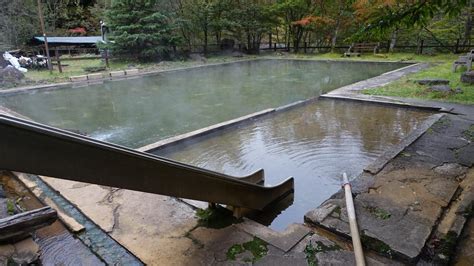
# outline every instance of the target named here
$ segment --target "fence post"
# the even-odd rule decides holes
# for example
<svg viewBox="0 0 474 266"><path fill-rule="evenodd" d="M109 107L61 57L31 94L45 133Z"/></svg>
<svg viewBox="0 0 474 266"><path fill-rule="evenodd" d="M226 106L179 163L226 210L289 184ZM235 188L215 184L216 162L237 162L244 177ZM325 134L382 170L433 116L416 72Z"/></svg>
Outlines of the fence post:
<svg viewBox="0 0 474 266"><path fill-rule="evenodd" d="M304 42L304 53L307 53L307 42Z"/></svg>
<svg viewBox="0 0 474 266"><path fill-rule="evenodd" d="M424 41L422 38L420 41L419 49L418 50L418 54L420 54L420 56L423 52L423 49Z"/></svg>
<svg viewBox="0 0 474 266"><path fill-rule="evenodd" d="M274 50L276 53L277 49L277 43L274 43Z"/></svg>
<svg viewBox="0 0 474 266"><path fill-rule="evenodd" d="M58 66L59 73L62 73L62 69L61 62L59 58L59 54L58 47L55 47L55 55Z"/></svg>
<svg viewBox="0 0 474 266"><path fill-rule="evenodd" d="M105 49L104 53L105 59L106 67L109 68L109 62L108 49Z"/></svg>
<svg viewBox="0 0 474 266"><path fill-rule="evenodd" d="M457 54L459 51L459 41L460 43L459 37L456 41L454 53Z"/></svg>
<svg viewBox="0 0 474 266"><path fill-rule="evenodd" d="M269 36L269 46L268 47L270 51L272 47L272 34L270 31Z"/></svg>

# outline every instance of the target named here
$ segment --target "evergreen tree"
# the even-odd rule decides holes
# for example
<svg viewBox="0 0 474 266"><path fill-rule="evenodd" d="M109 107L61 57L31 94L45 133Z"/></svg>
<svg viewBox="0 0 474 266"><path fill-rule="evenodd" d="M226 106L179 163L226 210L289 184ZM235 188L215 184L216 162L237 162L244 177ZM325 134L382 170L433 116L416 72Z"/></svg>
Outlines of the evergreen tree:
<svg viewBox="0 0 474 266"><path fill-rule="evenodd" d="M169 17L159 11L158 0L114 0L111 9L106 13L108 26L111 30L109 37L110 42L109 47L115 55L130 56L143 60L150 60L166 58L170 56L173 46L178 44L180 38L175 34L173 24Z"/></svg>

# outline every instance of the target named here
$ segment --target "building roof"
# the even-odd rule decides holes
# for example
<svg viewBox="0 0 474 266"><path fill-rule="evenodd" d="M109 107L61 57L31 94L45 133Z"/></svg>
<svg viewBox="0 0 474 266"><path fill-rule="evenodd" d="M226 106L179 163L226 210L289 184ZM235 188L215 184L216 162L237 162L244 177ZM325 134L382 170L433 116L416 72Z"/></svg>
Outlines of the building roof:
<svg viewBox="0 0 474 266"><path fill-rule="evenodd" d="M95 44L103 39L102 38L101 36L87 36L85 37L47 37L48 44ZM44 37L34 37L35 41L38 41L42 43L44 42Z"/></svg>

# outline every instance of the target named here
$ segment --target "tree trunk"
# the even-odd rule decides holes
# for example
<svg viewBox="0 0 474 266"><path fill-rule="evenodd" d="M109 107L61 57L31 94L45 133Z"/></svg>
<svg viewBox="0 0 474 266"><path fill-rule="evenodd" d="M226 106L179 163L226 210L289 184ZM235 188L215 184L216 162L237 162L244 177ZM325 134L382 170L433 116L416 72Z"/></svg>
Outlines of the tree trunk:
<svg viewBox="0 0 474 266"><path fill-rule="evenodd" d="M268 48L271 49L272 47L272 34L270 31L268 38L269 36L269 41L268 44L269 42Z"/></svg>
<svg viewBox="0 0 474 266"><path fill-rule="evenodd" d="M339 19L336 24L336 25L331 41L331 53L334 53L335 52L335 48L337 40L339 28Z"/></svg>
<svg viewBox="0 0 474 266"><path fill-rule="evenodd" d="M397 27L392 33L390 42L389 51L390 52L394 52L394 49L397 41L399 29Z"/></svg>
<svg viewBox="0 0 474 266"><path fill-rule="evenodd" d="M299 48L304 32L303 28L300 26L296 26L295 28L293 40L294 46L294 52L297 53L299 52Z"/></svg>
<svg viewBox="0 0 474 266"><path fill-rule="evenodd" d="M208 33L207 29L204 29L204 54L207 55L208 51Z"/></svg>
<svg viewBox="0 0 474 266"><path fill-rule="evenodd" d="M469 3L468 11L466 20L465 25L464 40L463 45L470 45L471 34L472 28L472 0L470 0Z"/></svg>
<svg viewBox="0 0 474 266"><path fill-rule="evenodd" d="M247 51L248 53L252 53L252 46L251 37L250 33L247 33Z"/></svg>

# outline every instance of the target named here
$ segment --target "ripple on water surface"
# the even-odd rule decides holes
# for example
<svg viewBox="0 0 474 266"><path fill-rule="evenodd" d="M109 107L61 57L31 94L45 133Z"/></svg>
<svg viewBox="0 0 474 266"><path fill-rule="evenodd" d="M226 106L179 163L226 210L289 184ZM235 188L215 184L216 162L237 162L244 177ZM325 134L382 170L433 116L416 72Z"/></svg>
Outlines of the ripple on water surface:
<svg viewBox="0 0 474 266"><path fill-rule="evenodd" d="M420 124L420 123L432 113L372 104L341 101L323 100L260 119L251 124L214 133L208 136L201 138L190 144L176 146L171 149L158 151L158 155L169 157L176 160L232 175L244 175L261 168L265 169L266 185L273 185L279 183L285 178L291 176L295 177L295 188L294 203L280 214L270 225L273 229L282 230L291 222L303 222L303 216L309 210L316 207L339 189L341 172L346 172L351 176L356 176L362 172L364 167L373 161L386 150L396 144Z"/></svg>

